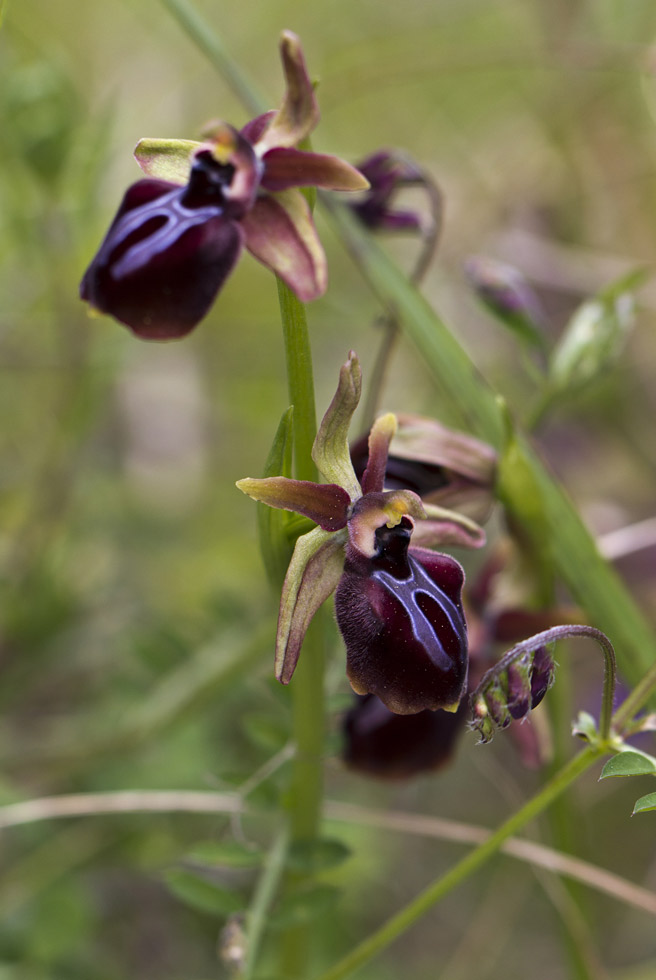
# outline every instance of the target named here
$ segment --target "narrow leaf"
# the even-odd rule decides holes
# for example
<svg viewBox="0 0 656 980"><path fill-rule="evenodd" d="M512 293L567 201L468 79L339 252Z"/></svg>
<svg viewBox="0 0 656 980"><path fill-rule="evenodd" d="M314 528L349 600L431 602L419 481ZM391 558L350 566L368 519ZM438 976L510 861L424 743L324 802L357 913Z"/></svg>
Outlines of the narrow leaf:
<svg viewBox="0 0 656 980"><path fill-rule="evenodd" d="M204 841L197 844L185 855L185 859L200 864L220 867L239 868L248 868L255 867L262 863L263 853L257 848L249 847L235 840L227 840L225 841Z"/></svg>
<svg viewBox="0 0 656 980"><path fill-rule="evenodd" d="M257 506L257 523L260 548L267 575L273 588L278 589L282 584L292 552L287 533L290 515L286 512L262 504ZM293 406L290 406L282 416L264 467L263 477L280 476L291 477L293 438Z"/></svg>
<svg viewBox="0 0 656 980"><path fill-rule="evenodd" d="M565 390L582 387L602 374L619 355L634 323L635 303L632 291L645 275L641 269L610 285L596 297L582 304L571 319L552 355L550 371L551 382L556 389Z"/></svg>
<svg viewBox="0 0 656 980"><path fill-rule="evenodd" d="M293 843L288 856L288 865L291 870L305 874L313 874L333 868L341 864L348 859L351 853L350 848L339 840L331 838L322 838L315 840L300 840Z"/></svg>

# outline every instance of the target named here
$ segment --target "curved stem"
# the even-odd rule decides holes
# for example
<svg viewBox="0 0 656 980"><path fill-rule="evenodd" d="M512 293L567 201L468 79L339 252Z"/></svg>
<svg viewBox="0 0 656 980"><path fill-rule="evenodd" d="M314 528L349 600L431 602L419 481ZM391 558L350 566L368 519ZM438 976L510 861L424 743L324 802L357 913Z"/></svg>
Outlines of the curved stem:
<svg viewBox="0 0 656 980"><path fill-rule="evenodd" d="M574 758L544 786L542 790L512 816L482 844L429 886L399 912L393 916L379 929L357 946L338 963L320 976L319 980L343 980L386 948L449 892L469 877L500 849L505 841L539 814L603 754L603 749L590 746Z"/></svg>
<svg viewBox="0 0 656 980"><path fill-rule="evenodd" d="M575 636L585 636L595 640L602 649L604 656L604 680L600 715L599 734L604 743L610 736L617 671L615 653L612 643L602 631L587 625L561 625L546 630L534 635L512 647L492 668L485 673L472 697L473 698L512 663L524 654L534 652L538 647L567 638Z"/></svg>
<svg viewBox="0 0 656 980"><path fill-rule="evenodd" d="M369 431L379 410L382 392L386 379L391 358L401 331L400 319L392 312L374 321L383 330L383 335L370 376L367 395L363 413L363 431ZM412 166L416 170L420 170L420 178L410 183L419 185L428 193L430 220L422 235L422 246L409 278L412 283L417 286L421 283L435 255L441 235L443 215L443 202L442 193L430 174L416 165L413 160Z"/></svg>

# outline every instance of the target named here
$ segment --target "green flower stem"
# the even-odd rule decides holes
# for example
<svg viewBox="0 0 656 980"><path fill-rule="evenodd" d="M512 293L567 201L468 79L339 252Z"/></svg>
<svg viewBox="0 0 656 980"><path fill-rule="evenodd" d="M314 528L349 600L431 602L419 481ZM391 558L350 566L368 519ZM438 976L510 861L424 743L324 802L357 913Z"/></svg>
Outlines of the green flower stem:
<svg viewBox="0 0 656 980"><path fill-rule="evenodd" d="M397 317L389 314L378 319L377 323L382 333L380 344L368 382L368 393L363 412L362 427L364 431L369 431L379 410L382 395L389 369L392 356L401 332L401 327ZM429 172L422 169L422 180L418 183L427 194L431 219L422 236L422 245L409 278L412 283L417 287L421 284L436 253L440 238L443 220L443 200L441 192Z"/></svg>
<svg viewBox="0 0 656 980"><path fill-rule="evenodd" d="M305 306L287 285L278 278L277 283L286 358L289 399L294 408L293 422L295 475L298 480L317 481L318 477L311 453L317 430L312 361Z"/></svg>
<svg viewBox="0 0 656 980"><path fill-rule="evenodd" d="M289 825L292 843L317 837L321 820L323 797L323 764L325 721L324 691L325 637L324 619L320 610L308 628L303 644L303 650L291 686L294 742L296 750L292 765L292 776L288 802ZM317 473L311 454L316 432L316 417L312 363L305 307L285 284L278 278L278 292L286 356L289 396L293 409L293 430L295 474L298 479L317 481ZM306 926L298 926L287 931L283 938L282 951L284 974L286 978L306 977L311 934ZM289 876L288 884L291 888L299 884L299 876Z"/></svg>
<svg viewBox="0 0 656 980"><path fill-rule="evenodd" d="M460 861L449 871L430 885L399 912L388 920L384 925L356 947L338 963L320 976L319 980L343 980L386 948L455 887L468 878L491 858L509 838L543 811L605 752L605 747L590 746L585 749L565 766L529 801L484 842Z"/></svg>
<svg viewBox="0 0 656 980"><path fill-rule="evenodd" d="M627 697L615 713L612 719L613 728L620 733L630 721L631 722L637 713L654 695L656 691L656 664L654 664Z"/></svg>
<svg viewBox="0 0 656 980"><path fill-rule="evenodd" d="M292 840L315 836L319 825L322 796L322 767L324 724L323 694L324 654L324 634L320 617L315 617L305 637L302 657L296 670L292 687L294 736L297 752L294 763L290 807ZM317 430L312 362L305 307L288 286L279 279L277 281L287 367L289 398L294 410L293 429L295 474L298 479L316 481L317 473L311 453Z"/></svg>

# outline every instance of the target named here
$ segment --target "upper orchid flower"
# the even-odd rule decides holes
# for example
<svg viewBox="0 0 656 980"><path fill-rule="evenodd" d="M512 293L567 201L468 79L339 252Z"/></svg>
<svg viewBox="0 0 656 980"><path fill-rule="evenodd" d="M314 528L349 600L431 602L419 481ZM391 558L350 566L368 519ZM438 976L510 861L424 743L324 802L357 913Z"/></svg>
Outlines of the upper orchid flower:
<svg viewBox="0 0 656 980"><path fill-rule="evenodd" d="M349 164L333 156L303 151L296 148L318 124L319 111L298 38L290 32L283 32L280 48L287 89L281 108L255 118L239 131L224 122L215 124L204 143L181 140L144 139L136 146L135 157L147 177L128 189L108 233L82 280L80 295L98 310L116 317L142 338L159 340L183 337L205 316L245 246L257 259L276 273L305 302L320 296L327 286L326 261L307 202L299 187L311 186L332 190L364 190L368 181Z"/></svg>
<svg viewBox="0 0 656 980"><path fill-rule="evenodd" d="M388 448L397 424L394 415L380 416L370 432L368 464L359 482L348 449L348 427L361 395L361 371L353 352L341 370L337 392L321 424L311 455L327 484L276 477L240 480L237 487L258 501L307 516L320 525L298 539L283 586L277 635L276 674L284 684L291 680L307 626L320 605L336 588L336 616L347 647L347 676L356 693L375 693L392 712L411 715L426 708L456 710L463 695L467 678L467 638L460 594L465 576L459 564L448 555L410 545L415 522L426 517L420 498L412 490L383 490ZM483 538L481 529L466 517L444 510L432 517L432 546L446 541L479 546Z"/></svg>

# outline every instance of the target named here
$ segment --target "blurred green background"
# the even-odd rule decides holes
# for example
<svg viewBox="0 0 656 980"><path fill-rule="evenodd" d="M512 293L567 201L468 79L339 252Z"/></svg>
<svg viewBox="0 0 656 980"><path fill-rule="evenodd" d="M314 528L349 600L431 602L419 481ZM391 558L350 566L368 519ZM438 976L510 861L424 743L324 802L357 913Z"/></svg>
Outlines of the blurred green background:
<svg viewBox="0 0 656 980"><path fill-rule="evenodd" d="M0 38L0 577L0 799L6 803L43 794L122 789L228 789L244 781L285 745L289 736L289 695L270 678L275 611L257 552L254 507L232 485L242 476L258 475L287 400L275 283L268 272L246 255L210 315L182 344L145 345L109 319L91 318L77 297L78 284L127 185L140 177L130 151L141 136L196 137L204 122L219 117L240 126L249 115L157 0L98 2L15 0L6 4ZM534 282L550 315L552 341L580 301L624 272L653 265L656 247L656 9L650 0L406 0L405 4L344 0L198 3L235 58L275 106L283 93L276 38L284 26L300 34L323 112L313 147L356 162L383 145L403 148L434 174L446 197L441 251L424 290L515 413L527 411L534 391L515 341L476 304L462 275L464 258L478 252L515 264ZM166 886L166 875L197 841L232 837L224 817L140 815L25 826L0 832L0 980L99 980L227 977L215 950L222 917L189 909ZM363 979L464 980L497 976L558 980L571 975L560 919L575 922L596 979L643 980L656 975L653 919L581 888L572 895L508 859L500 858L408 933ZM653 422L656 399L655 286L641 289L639 321L618 364L578 397L557 408L541 427L538 442L599 535L652 516L656 462ZM539 784L539 775L523 769L507 737L484 749L464 737L456 767L407 785L378 785L343 770L338 760L338 713L348 702L341 645L335 636L328 683L334 715L327 774L329 797L381 808L406 809L492 826ZM462 853L452 845L334 822L329 831L353 847L351 859L325 879L344 893L316 922L318 964L332 960ZM334 391L339 366L353 346L369 371L378 342L376 303L320 213L317 221L329 258L330 287L309 311L320 414ZM571 847L583 857L656 888L653 814L629 820L636 787L597 785L593 774L575 791ZM384 408L433 415L448 422L451 411L413 351L402 346L395 357ZM626 559L620 567L649 613L656 599L653 552ZM594 705L595 670L581 652L571 686L572 709ZM284 767L256 789L256 801L266 813L284 782ZM222 873L221 884L247 894L253 872ZM247 837L266 842L273 817L244 822ZM388 247L409 268L416 245L396 239Z"/></svg>

